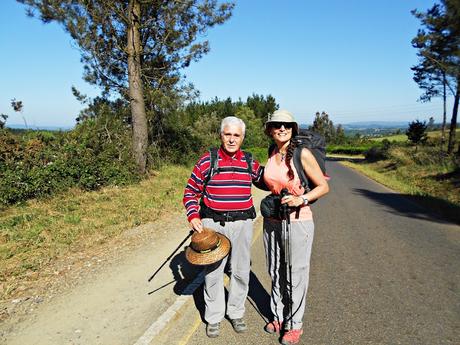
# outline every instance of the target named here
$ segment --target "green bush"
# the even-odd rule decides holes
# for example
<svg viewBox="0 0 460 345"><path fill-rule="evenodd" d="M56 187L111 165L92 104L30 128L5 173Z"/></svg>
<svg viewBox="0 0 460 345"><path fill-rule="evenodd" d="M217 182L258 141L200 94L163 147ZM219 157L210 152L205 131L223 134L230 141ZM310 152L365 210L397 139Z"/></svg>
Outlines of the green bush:
<svg viewBox="0 0 460 345"><path fill-rule="evenodd" d="M347 154L352 155L363 154L367 151L372 147L372 144L361 145L357 145L349 144L347 145L328 145L327 148L327 153L336 154Z"/></svg>
<svg viewBox="0 0 460 345"><path fill-rule="evenodd" d="M374 146L365 152L365 159L369 162L375 162L380 160L384 160L388 158L388 149L382 148L384 147Z"/></svg>
<svg viewBox="0 0 460 345"><path fill-rule="evenodd" d="M260 163L264 165L268 158L268 140L267 143L267 147L243 147L243 150L252 153L254 159L256 159Z"/></svg>
<svg viewBox="0 0 460 345"><path fill-rule="evenodd" d="M15 135L6 130L0 131L0 205L4 206L34 198L41 198L55 193L64 191L71 187L79 187L86 190L94 190L107 185L125 185L139 180L136 165L132 158L131 147L130 131L122 121L112 114L103 114L96 119L89 119L78 125L74 130L67 132L37 132L29 131Z"/></svg>

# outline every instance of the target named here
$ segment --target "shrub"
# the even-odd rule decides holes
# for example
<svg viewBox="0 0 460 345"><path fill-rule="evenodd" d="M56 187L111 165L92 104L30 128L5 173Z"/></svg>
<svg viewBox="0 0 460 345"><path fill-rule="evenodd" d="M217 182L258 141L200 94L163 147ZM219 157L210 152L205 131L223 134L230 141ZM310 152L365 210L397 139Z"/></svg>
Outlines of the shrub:
<svg viewBox="0 0 460 345"><path fill-rule="evenodd" d="M369 162L376 162L376 161L388 159L389 155L388 152L388 148L386 148L382 146L374 146L365 152L365 159Z"/></svg>
<svg viewBox="0 0 460 345"><path fill-rule="evenodd" d="M351 144L347 145L328 145L327 148L327 153L344 154L354 155L359 154L363 154L368 150L370 149L371 145L354 145Z"/></svg>
<svg viewBox="0 0 460 345"><path fill-rule="evenodd" d="M131 146L130 131L121 120L112 114L103 114L99 118L86 120L70 132L34 132L30 131L16 135L6 130L0 131L0 205L7 205L33 198L45 197L54 193L64 191L71 187L76 186L86 190L94 190L106 185L125 185L139 180L139 175L131 154Z"/></svg>

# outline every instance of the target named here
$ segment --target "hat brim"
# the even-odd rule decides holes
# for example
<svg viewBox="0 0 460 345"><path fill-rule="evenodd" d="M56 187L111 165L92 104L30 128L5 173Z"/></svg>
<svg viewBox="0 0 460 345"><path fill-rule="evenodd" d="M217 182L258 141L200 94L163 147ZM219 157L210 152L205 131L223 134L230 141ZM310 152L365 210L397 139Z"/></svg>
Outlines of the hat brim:
<svg viewBox="0 0 460 345"><path fill-rule="evenodd" d="M227 256L230 250L231 246L229 239L222 234L218 233L217 234L220 239L221 243L219 247L207 253L200 253L195 251L189 246L185 249L185 254L187 261L194 265L209 265L217 262L221 260Z"/></svg>

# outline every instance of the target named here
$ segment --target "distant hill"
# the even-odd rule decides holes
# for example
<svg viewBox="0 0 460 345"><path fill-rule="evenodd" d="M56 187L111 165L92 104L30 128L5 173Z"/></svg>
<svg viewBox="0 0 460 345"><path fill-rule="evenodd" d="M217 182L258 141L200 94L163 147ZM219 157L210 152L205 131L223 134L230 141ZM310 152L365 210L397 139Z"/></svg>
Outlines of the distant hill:
<svg viewBox="0 0 460 345"><path fill-rule="evenodd" d="M26 130L24 129L35 130L40 130L59 131L68 131L74 128L74 126L42 126L30 125L26 127L24 124L8 124L7 122L6 127L8 128L15 129L19 129Z"/></svg>
<svg viewBox="0 0 460 345"><path fill-rule="evenodd" d="M342 124L344 130L346 135L351 136L358 134L368 136L379 136L392 134L397 133L404 133L408 127L409 121L361 121L357 122L353 122ZM299 128L307 128L310 126L306 124L301 124Z"/></svg>
<svg viewBox="0 0 460 345"><path fill-rule="evenodd" d="M345 124L342 125L345 129L349 128L350 129L373 129L396 128L407 128L408 126L409 121L403 121L405 122L399 121L362 121L358 122L353 122Z"/></svg>

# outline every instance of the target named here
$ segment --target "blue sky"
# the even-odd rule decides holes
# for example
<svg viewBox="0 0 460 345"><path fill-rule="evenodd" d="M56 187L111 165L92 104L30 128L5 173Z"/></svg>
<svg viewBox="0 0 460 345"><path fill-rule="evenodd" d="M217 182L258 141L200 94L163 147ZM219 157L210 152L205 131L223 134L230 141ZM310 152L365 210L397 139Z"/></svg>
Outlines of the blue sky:
<svg viewBox="0 0 460 345"><path fill-rule="evenodd" d="M210 40L211 52L185 71L187 81L192 82L201 93L201 100L209 100L216 96L220 98L244 99L253 93L274 96L280 106L293 112L300 123L310 123L316 111L327 111L335 124L370 120L387 121L411 121L415 119L427 120L431 115L440 122L442 114L442 102L438 99L426 104L416 102L421 92L413 81L410 67L417 63L416 52L410 42L421 25L410 13L411 9L427 10L435 1L421 0L395 0L381 1L355 0L303 1L241 0L236 3L232 18L223 25L210 30L204 38ZM71 94L72 85L90 96L97 96L100 91L82 80L83 67L80 61L80 54L68 35L56 24L43 24L39 20L26 17L23 5L11 0L1 0L0 5L0 61L2 80L0 84L0 113L9 114L8 124L22 124L24 116L29 126L72 126L82 106ZM14 113L9 104L12 98L24 101L23 114ZM450 118L452 100L450 96L448 114Z"/></svg>

